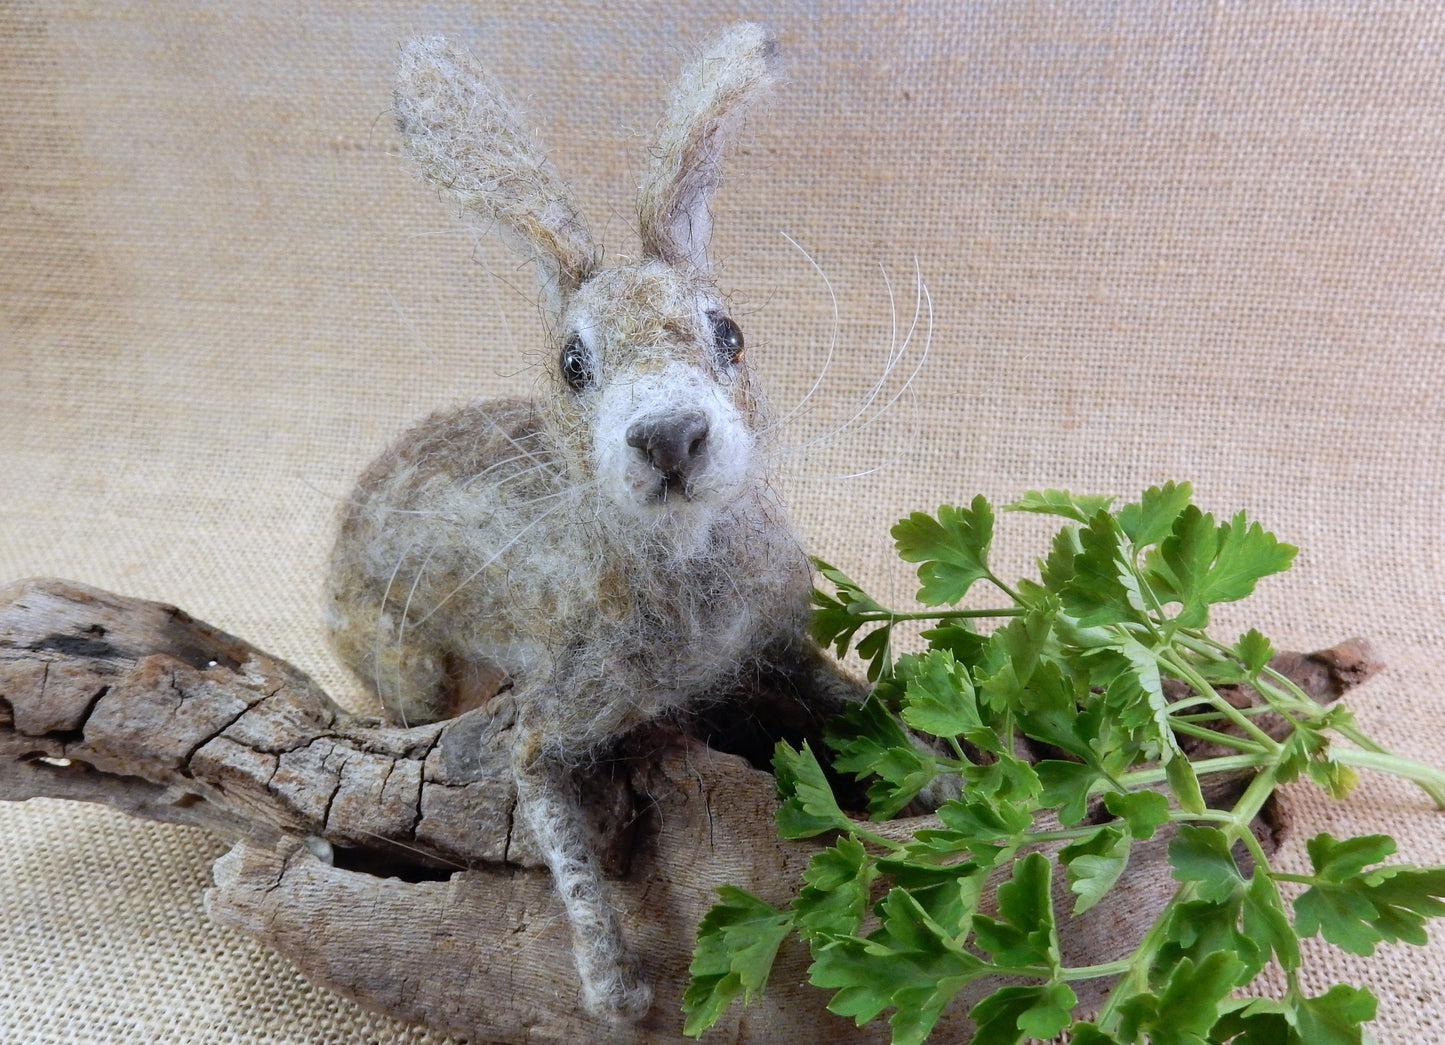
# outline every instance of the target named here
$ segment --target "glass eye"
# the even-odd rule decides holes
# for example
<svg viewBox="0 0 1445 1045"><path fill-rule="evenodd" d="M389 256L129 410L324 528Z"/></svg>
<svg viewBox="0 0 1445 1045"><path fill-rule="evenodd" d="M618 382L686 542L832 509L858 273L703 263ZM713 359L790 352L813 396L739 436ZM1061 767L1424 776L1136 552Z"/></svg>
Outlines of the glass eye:
<svg viewBox="0 0 1445 1045"><path fill-rule="evenodd" d="M735 363L742 357L744 349L744 339L741 330L733 320L724 314L715 312L710 314L713 327L714 341L719 359L727 363Z"/></svg>
<svg viewBox="0 0 1445 1045"><path fill-rule="evenodd" d="M574 334L564 344L560 358L560 372L573 391L579 391L591 383L593 379L592 367L589 355L579 335Z"/></svg>

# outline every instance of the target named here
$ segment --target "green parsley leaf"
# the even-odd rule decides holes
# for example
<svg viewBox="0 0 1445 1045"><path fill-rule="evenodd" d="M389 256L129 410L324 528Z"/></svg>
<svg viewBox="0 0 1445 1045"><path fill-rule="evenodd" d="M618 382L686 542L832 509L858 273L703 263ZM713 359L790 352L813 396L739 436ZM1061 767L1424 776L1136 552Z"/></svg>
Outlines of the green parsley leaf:
<svg viewBox="0 0 1445 1045"><path fill-rule="evenodd" d="M937 737L963 737L981 750L1000 753L1002 749L997 733L984 721L978 706L972 680L966 668L958 664L950 651L933 649L918 659L906 684L901 717L908 726Z"/></svg>
<svg viewBox="0 0 1445 1045"><path fill-rule="evenodd" d="M1106 685L1106 699L1110 708L1127 724L1152 725L1161 746L1167 749L1174 748L1173 730L1169 725L1167 703L1160 668L1154 651L1132 637L1124 636L1113 649L1119 655L1114 676ZM1101 650L1092 654L1096 662L1101 659Z"/></svg>
<svg viewBox="0 0 1445 1045"><path fill-rule="evenodd" d="M1120 527L1137 550L1156 544L1170 534L1175 521L1183 510L1191 504L1192 486L1189 482L1177 483L1170 481L1161 486L1153 486L1146 490L1138 502L1125 505L1116 513Z"/></svg>
<svg viewBox="0 0 1445 1045"><path fill-rule="evenodd" d="M1045 808L1058 808L1057 814L1060 824L1067 827L1078 823L1085 815L1091 787L1103 778L1096 768L1087 764L1061 760L1042 760L1033 766L1042 786L1040 801Z"/></svg>
<svg viewBox="0 0 1445 1045"><path fill-rule="evenodd" d="M1033 765L1026 761L1006 754L996 754L992 762L981 765L964 765L959 773L969 794L994 801L1017 803L1028 802L1039 794L1041 783Z"/></svg>
<svg viewBox="0 0 1445 1045"><path fill-rule="evenodd" d="M989 642L989 636L983 635L967 625L954 622L950 622L921 632L921 637L927 641L931 649L946 650L952 654L957 662L970 668L979 663Z"/></svg>
<svg viewBox="0 0 1445 1045"><path fill-rule="evenodd" d="M1152 837L1158 827L1169 820L1170 810L1168 798L1159 792L1146 789L1132 792L1109 792L1104 795L1104 805L1109 812L1126 821L1130 833L1135 839L1144 840Z"/></svg>
<svg viewBox="0 0 1445 1045"><path fill-rule="evenodd" d="M1092 1022L1075 1023L1070 1030L1069 1045L1124 1045L1117 1038L1101 1030Z"/></svg>
<svg viewBox="0 0 1445 1045"><path fill-rule="evenodd" d="M897 552L904 561L922 563L917 573L923 584L917 595L919 601L927 606L952 605L961 600L974 582L990 576L986 558L993 533L994 516L987 500L979 494L968 509L945 505L939 508L936 518L917 511L891 528Z"/></svg>
<svg viewBox="0 0 1445 1045"><path fill-rule="evenodd" d="M987 883L991 863L971 861L938 865L919 864L910 860L885 857L878 861L879 872L890 876L895 886L906 891L932 921L939 925L944 933L953 938L961 937L970 925Z"/></svg>
<svg viewBox="0 0 1445 1045"><path fill-rule="evenodd" d="M950 800L939 807L936 814L943 825L943 829L920 829L915 834L916 842L931 853L945 855L966 851L987 855L997 851L999 843L1009 840L1031 827L1033 817L1033 803L1016 803L970 794L967 799Z"/></svg>
<svg viewBox="0 0 1445 1045"><path fill-rule="evenodd" d="M779 946L794 924L791 913L776 910L764 901L743 890L723 885L718 890L720 899L701 920L693 959L690 967L691 981L683 995L684 1035L697 1037L714 1024L731 1001L741 993L746 1001L762 989L768 978Z"/></svg>
<svg viewBox="0 0 1445 1045"><path fill-rule="evenodd" d="M1191 505L1178 515L1170 534L1146 558L1146 578L1163 603L1176 602L1182 606L1176 621L1185 627L1198 628L1207 624L1211 604L1240 600L1252 592L1258 579L1287 569L1297 551L1239 513L1229 522L1216 526L1212 516Z"/></svg>
<svg viewBox="0 0 1445 1045"><path fill-rule="evenodd" d="M857 642L855 649L858 656L867 662L866 676L869 681L876 681L888 672L892 656L892 630L891 625L885 625L872 631Z"/></svg>
<svg viewBox="0 0 1445 1045"><path fill-rule="evenodd" d="M1049 554L1039 562L1040 579L1045 590L1057 595L1076 575L1075 559L1083 550L1078 534L1079 530L1074 526L1066 526L1056 533L1051 542Z"/></svg>
<svg viewBox="0 0 1445 1045"><path fill-rule="evenodd" d="M1316 875L1327 882L1344 883L1359 875L1367 865L1380 862L1397 851L1396 843L1390 836L1381 834L1352 837L1339 841L1327 833L1321 833L1307 841L1307 851Z"/></svg>
<svg viewBox="0 0 1445 1045"><path fill-rule="evenodd" d="M1187 812L1196 813L1203 813L1207 808L1197 776L1191 761L1171 743L1165 750L1165 760L1164 767L1170 788L1181 808Z"/></svg>
<svg viewBox="0 0 1445 1045"><path fill-rule="evenodd" d="M820 576L831 583L836 591L836 597L829 595L815 587L811 594L813 609L809 630L812 637L822 646L834 648L840 657L845 656L854 637L869 619L865 615L888 614L887 610L869 595L845 573L821 559L813 558L813 564ZM892 623L891 619L874 628L858 642L856 648L859 656L868 662L868 677L872 682L886 672L890 661Z"/></svg>
<svg viewBox="0 0 1445 1045"><path fill-rule="evenodd" d="M1006 968L1041 965L1052 968L1057 962L1057 946L1054 937L1054 918L1051 900L1051 862L1040 853L1033 851L1015 862L1011 879L997 889L997 920L981 914L974 918L974 938L977 945L992 955L995 963Z"/></svg>
<svg viewBox="0 0 1445 1045"><path fill-rule="evenodd" d="M1263 867L1256 867L1242 902L1242 931L1246 938L1273 951L1281 965L1288 970L1298 969L1301 961L1299 940L1287 916L1284 902L1276 885Z"/></svg>
<svg viewBox="0 0 1445 1045"><path fill-rule="evenodd" d="M1101 827L1091 835L1065 846L1059 853L1059 858L1066 866L1070 889L1079 896L1071 913L1077 916L1098 903L1113 886L1123 872L1127 864L1130 850L1130 835L1117 826L1110 824Z"/></svg>
<svg viewBox="0 0 1445 1045"><path fill-rule="evenodd" d="M988 970L982 961L952 941L905 890L893 888L879 905L881 927L866 938L840 937L815 948L809 982L836 991L827 1007L836 1014L853 1017L859 1026L892 1005L896 1010L891 1020L894 1045L916 1045L924 1040L949 1000L967 983Z"/></svg>
<svg viewBox="0 0 1445 1045"><path fill-rule="evenodd" d="M1395 852L1394 840L1384 835L1363 836L1340 841L1323 832L1307 842L1307 849L1315 871L1315 881L1294 902L1296 930L1302 939L1318 934L1350 953L1369 956L1380 941L1394 942L1400 940L1419 945L1426 943L1425 919L1445 913L1445 867L1419 868L1408 865L1388 866L1365 872L1364 867Z"/></svg>
<svg viewBox="0 0 1445 1045"><path fill-rule="evenodd" d="M1168 845L1168 859L1173 868L1172 875L1178 881L1196 883L1196 893L1201 899L1212 902L1223 902L1244 888L1244 880L1231 854L1228 838L1217 828L1181 824L1178 834Z"/></svg>
<svg viewBox="0 0 1445 1045"><path fill-rule="evenodd" d="M1239 985L1245 984L1260 972L1273 952L1286 969L1298 968L1300 960L1298 941L1287 918L1277 889L1268 875L1257 869L1246 889L1215 900L1197 900L1176 904L1167 927L1167 942L1156 959L1157 968L1168 969L1186 957L1198 963L1214 952L1231 952L1242 961Z"/></svg>
<svg viewBox="0 0 1445 1045"><path fill-rule="evenodd" d="M803 937L851 935L857 931L868 906L870 886L878 873L861 842L851 835L842 838L833 846L815 853L803 875L805 884L792 906L797 927Z"/></svg>
<svg viewBox="0 0 1445 1045"><path fill-rule="evenodd" d="M874 779L868 789L870 818L880 820L892 817L937 777L938 768L935 756L917 747L876 693L831 721L824 732L827 743L835 751L833 766L837 771Z"/></svg>
<svg viewBox="0 0 1445 1045"><path fill-rule="evenodd" d="M978 687L983 703L994 713L1003 713L1021 701L1047 648L1051 632L1050 620L1042 611L1034 610L994 630L982 652L978 669L981 679Z"/></svg>
<svg viewBox="0 0 1445 1045"><path fill-rule="evenodd" d="M1085 710L1080 709L1081 702L1097 705L1089 691L1087 679L1068 673L1058 660L1049 659L1040 663L1030 679L1028 687L1020 691L1012 705L1016 724L1027 736L1059 748L1085 761L1098 762L1092 742L1099 739L1099 716L1103 709L1095 706Z"/></svg>
<svg viewBox="0 0 1445 1045"><path fill-rule="evenodd" d="M1336 800L1345 797L1358 782L1358 775L1352 768L1337 761L1331 753L1331 741L1325 730L1334 725L1337 720L1348 721L1351 717L1347 709L1338 705L1326 712L1321 720L1314 724L1300 720L1286 739L1277 777L1282 782L1293 781L1303 769L1315 783L1323 788Z"/></svg>
<svg viewBox="0 0 1445 1045"><path fill-rule="evenodd" d="M1238 641L1232 649L1251 676L1255 675L1266 666L1275 653L1269 639L1254 629L1249 629Z"/></svg>
<svg viewBox="0 0 1445 1045"><path fill-rule="evenodd" d="M1321 996L1301 1000L1295 1008L1293 1020L1301 1045L1360 1045L1364 1041L1362 1025L1376 1017L1376 1000L1369 990L1338 983Z"/></svg>
<svg viewBox="0 0 1445 1045"><path fill-rule="evenodd" d="M1240 929L1240 919L1244 904L1244 893L1238 893L1221 900L1197 900L1174 903L1166 929L1167 940L1156 956L1151 978L1156 982L1168 976L1180 961L1187 959L1197 964L1213 953L1231 953L1241 961L1240 984L1247 982L1262 969L1269 958L1270 950L1265 941L1256 940Z"/></svg>
<svg viewBox="0 0 1445 1045"><path fill-rule="evenodd" d="M821 767L805 740L801 750L795 750L783 740L776 745L773 764L777 788L783 800L775 815L780 834L786 838L806 838L831 830L852 830L853 822L839 807Z"/></svg>
<svg viewBox="0 0 1445 1045"><path fill-rule="evenodd" d="M1108 509L1114 498L1094 495L1075 495L1065 490L1048 489L1041 491L1029 491L1021 498L1005 506L1003 510L1028 512L1066 517L1085 524L1097 514Z"/></svg>
<svg viewBox="0 0 1445 1045"><path fill-rule="evenodd" d="M1160 994L1139 994L1130 998L1121 1005L1121 1037L1127 1041L1135 1041L1146 1032L1151 1045L1208 1045L1206 1037L1218 1018L1222 1005L1239 979L1241 962L1228 952L1216 952L1197 963L1185 957L1174 968Z"/></svg>
<svg viewBox="0 0 1445 1045"><path fill-rule="evenodd" d="M1371 1040L1364 1035L1363 1024L1375 1017L1376 1001L1368 990L1339 984L1320 996L1312 998L1290 997L1283 1000L1269 999L1241 999L1228 1003L1211 1036L1214 1041L1227 1041L1232 1045L1362 1045Z"/></svg>
<svg viewBox="0 0 1445 1045"><path fill-rule="evenodd" d="M1067 984L1058 981L1039 985L1003 987L982 999L970 1011L969 1015L977 1027L970 1045L1015 1045L1024 1038L1037 1039L1050 1039L1070 1023L1071 1011L1078 998Z"/></svg>
<svg viewBox="0 0 1445 1045"><path fill-rule="evenodd" d="M1074 576L1059 592L1062 608L1083 627L1129 623L1143 623L1147 618L1147 609L1138 581L1123 545L1123 534L1113 516L1101 511L1078 534L1081 551L1074 559Z"/></svg>

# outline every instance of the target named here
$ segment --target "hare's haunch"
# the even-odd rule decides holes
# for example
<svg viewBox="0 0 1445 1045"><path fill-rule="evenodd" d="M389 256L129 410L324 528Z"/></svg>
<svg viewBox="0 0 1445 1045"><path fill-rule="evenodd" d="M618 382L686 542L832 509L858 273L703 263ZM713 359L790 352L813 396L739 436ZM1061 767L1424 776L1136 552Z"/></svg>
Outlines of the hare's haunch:
<svg viewBox="0 0 1445 1045"><path fill-rule="evenodd" d="M648 1008L651 993L636 975L570 783L569 771L625 732L774 665L797 677L815 669L827 691L825 661L806 637L810 566L764 474L759 442L770 428L768 411L743 355L744 340L707 270L708 206L723 149L744 110L770 86L773 40L761 27L745 23L728 29L682 73L639 198L642 260L605 271L570 194L486 74L469 57L436 38L409 42L400 57L395 109L403 138L427 181L496 224L537 266L554 338L551 393L539 401L480 401L419 423L367 470L346 507L330 570L331 627L342 657L374 688L391 716L410 725L454 715L499 693L516 715L510 738L520 814L545 856L571 921L584 1002L593 1013L634 1018Z"/></svg>

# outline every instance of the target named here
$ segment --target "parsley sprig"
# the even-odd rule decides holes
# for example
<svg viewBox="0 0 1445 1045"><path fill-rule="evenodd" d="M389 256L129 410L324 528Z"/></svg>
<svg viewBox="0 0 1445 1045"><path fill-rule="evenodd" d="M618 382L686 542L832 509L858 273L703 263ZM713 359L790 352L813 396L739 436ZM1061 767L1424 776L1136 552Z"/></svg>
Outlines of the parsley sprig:
<svg viewBox="0 0 1445 1045"><path fill-rule="evenodd" d="M815 852L792 903L779 907L730 886L701 923L685 1004L685 1034L701 1035L739 994L747 1001L763 990L779 945L794 933L811 948L810 982L833 992L829 1008L862 1024L887 1011L897 1045L923 1042L954 995L973 982L1008 977L971 1008L975 1045L1007 1045L1068 1030L1074 1045L1261 1043L1359 1045L1376 1005L1368 990L1342 985L1311 997L1300 987L1301 939L1315 934L1354 954L1369 955L1380 941L1425 943L1425 920L1445 912L1445 869L1381 864L1396 848L1386 835L1308 841L1312 875L1276 872L1249 827L1279 785L1303 776L1340 798L1354 786L1357 768L1395 772L1416 782L1445 809L1445 772L1389 754L1359 731L1346 707L1323 707L1270 665L1273 645L1255 629L1226 644L1206 633L1212 606L1246 598L1260 580L1289 568L1296 551L1241 513L1222 521L1194 506L1188 483L1168 483L1115 510L1111 498L1034 491L1004 508L1064 518L1034 576L1009 586L988 565L996 518L986 498L907 517L892 529L899 557L918 566L920 611L889 610L833 565L817 564L832 592L815 591L814 635L822 643L865 660L874 693L832 723L827 736L834 768L868 781L869 822L857 821L839 806L814 750L778 744L774 764L780 796L777 827L787 839L831 835L834 843ZM1076 968L1061 959L1053 882L1061 863L1075 916L1104 901L1128 868L1131 849L1164 831L1175 893L1127 958ZM1245 773L1250 782L1228 808L1209 808L1200 778ZM1237 997L1273 957L1286 974L1283 998ZM1090 1021L1076 1019L1074 983L1108 980L1107 999ZM882 824L922 797L937 813L907 836ZM923 652L897 654L894 628L917 619L931 622ZM958 605L979 586L993 589L1005 604L981 609ZM1255 707L1238 708L1219 689L1242 684L1259 694ZM1199 741L1217 753L1193 762L1185 751ZM1049 753L1037 761L1020 756L1030 744ZM1278 883L1298 893L1287 904ZM1262 726L1266 711L1284 725Z"/></svg>

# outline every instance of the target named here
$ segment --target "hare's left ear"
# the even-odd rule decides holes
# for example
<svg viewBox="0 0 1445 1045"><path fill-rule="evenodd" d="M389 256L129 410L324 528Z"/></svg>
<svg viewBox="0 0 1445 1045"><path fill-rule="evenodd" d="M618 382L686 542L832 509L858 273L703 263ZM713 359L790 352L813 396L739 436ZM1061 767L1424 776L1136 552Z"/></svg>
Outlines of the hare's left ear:
<svg viewBox="0 0 1445 1045"><path fill-rule="evenodd" d="M554 318L560 315L565 299L594 273L599 255L571 193L492 78L473 56L440 37L410 39L398 53L395 113L405 147L417 163L420 174L463 207L496 222L511 246L537 265L544 306Z"/></svg>
<svg viewBox="0 0 1445 1045"><path fill-rule="evenodd" d="M704 53L685 68L673 92L669 112L661 126L653 152L653 165L640 190L639 211L644 255L676 265L704 269L712 219L707 206L720 178L720 160L748 108L768 91L774 81L772 69L777 51L776 40L764 26L741 22L729 28L709 44Z"/></svg>

